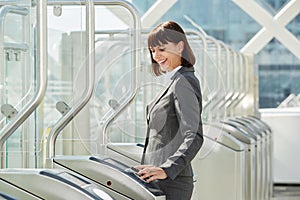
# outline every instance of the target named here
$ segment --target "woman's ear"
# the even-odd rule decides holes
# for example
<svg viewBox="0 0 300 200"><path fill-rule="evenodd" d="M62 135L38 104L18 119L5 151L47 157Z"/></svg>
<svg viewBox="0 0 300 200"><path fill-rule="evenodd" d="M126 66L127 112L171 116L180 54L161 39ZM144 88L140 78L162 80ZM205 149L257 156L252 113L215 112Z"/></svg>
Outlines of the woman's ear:
<svg viewBox="0 0 300 200"><path fill-rule="evenodd" d="M178 47L179 53L182 53L184 49L184 42L183 41L179 41L177 45Z"/></svg>

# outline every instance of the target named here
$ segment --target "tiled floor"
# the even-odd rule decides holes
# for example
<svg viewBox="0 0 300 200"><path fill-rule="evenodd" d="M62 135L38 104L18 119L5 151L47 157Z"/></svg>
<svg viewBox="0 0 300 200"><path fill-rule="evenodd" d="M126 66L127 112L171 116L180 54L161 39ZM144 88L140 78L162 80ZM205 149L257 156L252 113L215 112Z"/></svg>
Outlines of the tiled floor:
<svg viewBox="0 0 300 200"><path fill-rule="evenodd" d="M273 198L272 196L271 200L300 200L300 186L276 186L274 187Z"/></svg>

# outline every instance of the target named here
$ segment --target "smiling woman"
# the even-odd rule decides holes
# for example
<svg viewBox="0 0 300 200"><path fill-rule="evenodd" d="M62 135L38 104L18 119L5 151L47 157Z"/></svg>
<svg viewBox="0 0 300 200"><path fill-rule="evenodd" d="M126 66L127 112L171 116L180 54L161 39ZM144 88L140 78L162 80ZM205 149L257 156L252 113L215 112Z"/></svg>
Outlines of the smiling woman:
<svg viewBox="0 0 300 200"><path fill-rule="evenodd" d="M184 45L182 41L181 41L177 44L169 42L167 44L163 44L160 46L154 47L150 47L150 50L153 58L159 65L163 71L167 71L169 72L176 68L176 67L181 65L181 55L183 48Z"/></svg>
<svg viewBox="0 0 300 200"><path fill-rule="evenodd" d="M175 22L165 22L158 25L148 36L148 47L151 55L152 65L152 70L156 76L166 73L169 78L164 89L158 95L147 107L147 132L144 150L142 160L142 165L136 166L140 178L148 182L155 180L168 199L172 200L176 199L185 200L190 200L193 190L193 171L191 166L191 162L203 144L202 125L201 115L202 111L202 99L199 81L194 73L195 57L186 38L185 34L181 27Z"/></svg>
<svg viewBox="0 0 300 200"><path fill-rule="evenodd" d="M170 71L180 65L187 67L191 67L195 64L196 60L193 52L187 40L185 33L181 27L177 23L168 21L158 25L158 26L149 33L148 40L148 47L150 52L152 64L152 69L155 75L160 75L167 71ZM166 64L164 59L168 59L168 62L173 62L172 65L168 66L170 69L169 70L165 69Z"/></svg>

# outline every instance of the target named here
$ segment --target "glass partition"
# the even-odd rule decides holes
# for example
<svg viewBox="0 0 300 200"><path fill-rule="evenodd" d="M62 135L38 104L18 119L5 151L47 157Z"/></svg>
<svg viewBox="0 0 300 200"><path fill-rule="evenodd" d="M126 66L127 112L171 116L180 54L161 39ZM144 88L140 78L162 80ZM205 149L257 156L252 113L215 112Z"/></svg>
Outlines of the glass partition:
<svg viewBox="0 0 300 200"><path fill-rule="evenodd" d="M35 91L34 67L35 63L33 62L34 54L34 40L35 22L30 19L36 15L30 12L30 7L25 5L31 3L26 1L15 1L8 5L2 5L0 8L0 44L1 48L0 59L0 104L2 113L0 116L0 128L3 128L9 121L32 97ZM35 125L34 116L31 116L22 126L17 129L15 133L8 139L2 153L2 158L5 159L5 167L9 166L13 167L18 166L29 166L28 159L33 153L34 135Z"/></svg>
<svg viewBox="0 0 300 200"><path fill-rule="evenodd" d="M134 26L135 21L131 12L125 6L113 4L97 2L94 3L95 37L95 83L92 97L89 102L62 131L56 144L56 154L71 155L78 155L95 154L101 152L100 148L105 140L109 140L102 132L108 133L110 140L118 139L125 136L119 131L119 127L128 124L128 121L135 120L135 114L134 109L129 112L123 112L125 117L121 114L118 119L111 122L111 118L129 99L135 93L136 87L136 53L141 50L136 48L136 38ZM60 7L49 6L49 24L48 31L53 31L49 36L49 51L53 56L53 63L49 63L49 84L52 80L53 91L49 88L46 97L49 102L48 107L49 111L44 137L46 138L54 124L62 116L55 108L56 103L62 101L67 108L71 108L81 100L83 94L87 89L87 66L86 62L85 5L73 5L72 2L67 2ZM107 131L102 130L108 127L106 123L110 123ZM67 26L63 26L70 21L73 22ZM59 8L61 12L55 11Z"/></svg>

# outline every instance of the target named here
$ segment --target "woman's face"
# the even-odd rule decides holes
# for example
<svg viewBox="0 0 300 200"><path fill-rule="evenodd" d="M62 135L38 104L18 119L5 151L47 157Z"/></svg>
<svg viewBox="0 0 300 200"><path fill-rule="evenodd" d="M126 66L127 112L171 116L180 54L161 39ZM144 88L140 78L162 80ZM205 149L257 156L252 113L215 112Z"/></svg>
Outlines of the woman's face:
<svg viewBox="0 0 300 200"><path fill-rule="evenodd" d="M183 48L183 43L182 41L177 44L170 42L166 43L168 44L163 44L159 46L151 47L150 50L152 54L153 59L157 62L164 72L165 71L171 71L177 67L181 65L181 55Z"/></svg>

